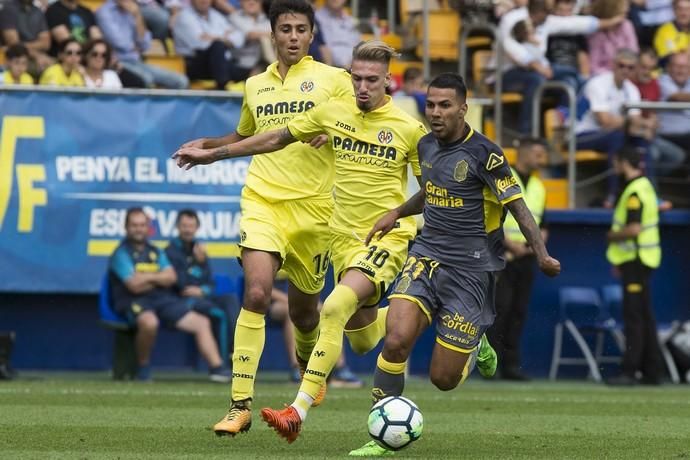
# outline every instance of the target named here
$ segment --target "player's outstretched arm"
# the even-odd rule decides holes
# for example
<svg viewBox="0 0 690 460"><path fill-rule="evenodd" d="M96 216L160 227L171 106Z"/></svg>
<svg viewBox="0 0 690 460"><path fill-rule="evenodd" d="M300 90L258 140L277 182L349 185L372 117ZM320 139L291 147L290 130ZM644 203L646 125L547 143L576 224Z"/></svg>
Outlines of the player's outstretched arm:
<svg viewBox="0 0 690 460"><path fill-rule="evenodd" d="M540 269L545 274L552 277L558 275L561 270L560 262L556 259L550 256L547 251L539 229L531 213L521 197L506 204L506 206L518 223L521 231L532 248L537 257Z"/></svg>
<svg viewBox="0 0 690 460"><path fill-rule="evenodd" d="M365 245L369 245L374 236L378 233L377 239L380 239L394 228L398 219L422 213L425 194L423 189L422 189L414 195L403 204L397 208L390 211L380 218L372 228L365 240Z"/></svg>
<svg viewBox="0 0 690 460"><path fill-rule="evenodd" d="M210 149L206 149L195 147L183 147L173 154L173 158L177 160L177 165L181 168L190 169L197 165L210 164L220 160L244 156L248 156L276 151L297 140L286 127L282 129L270 131L246 138L238 142Z"/></svg>
<svg viewBox="0 0 690 460"><path fill-rule="evenodd" d="M211 138L207 137L195 139L184 143L180 148L192 147L206 149L216 148L225 145L241 141L246 138L246 136L242 136L235 131L224 136Z"/></svg>

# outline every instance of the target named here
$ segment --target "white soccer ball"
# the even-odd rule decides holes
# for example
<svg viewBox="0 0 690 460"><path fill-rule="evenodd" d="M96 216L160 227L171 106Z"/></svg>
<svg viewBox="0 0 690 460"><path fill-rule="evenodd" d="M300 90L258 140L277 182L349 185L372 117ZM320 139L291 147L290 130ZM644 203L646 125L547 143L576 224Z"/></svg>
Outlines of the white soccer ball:
<svg viewBox="0 0 690 460"><path fill-rule="evenodd" d="M390 396L379 401L371 409L368 419L368 428L370 436L381 446L390 450L400 450L420 438L423 428L423 416L416 404L409 399L399 396Z"/></svg>

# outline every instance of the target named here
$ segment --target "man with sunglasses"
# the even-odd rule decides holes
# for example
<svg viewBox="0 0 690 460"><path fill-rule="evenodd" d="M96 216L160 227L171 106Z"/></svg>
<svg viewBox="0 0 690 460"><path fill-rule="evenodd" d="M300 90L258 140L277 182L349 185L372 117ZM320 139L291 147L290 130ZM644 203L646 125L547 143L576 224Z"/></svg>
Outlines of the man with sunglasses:
<svg viewBox="0 0 690 460"><path fill-rule="evenodd" d="M575 124L577 150L594 150L607 153L610 167L614 156L623 146L628 141L646 149L654 133L650 125L642 118L640 109L624 110L625 104L639 102L641 99L639 90L630 79L634 76L638 60L637 52L627 49L619 49L615 56L612 70L598 75L589 80L583 90L583 99L578 106L587 108ZM611 207L615 200L615 193L617 186L617 176L609 175L607 195L604 202L604 207Z"/></svg>

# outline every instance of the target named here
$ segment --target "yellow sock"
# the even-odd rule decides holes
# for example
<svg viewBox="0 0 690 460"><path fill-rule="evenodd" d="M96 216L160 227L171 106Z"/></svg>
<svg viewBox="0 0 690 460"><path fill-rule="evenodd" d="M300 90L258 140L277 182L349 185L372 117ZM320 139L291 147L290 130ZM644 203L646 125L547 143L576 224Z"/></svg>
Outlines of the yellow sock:
<svg viewBox="0 0 690 460"><path fill-rule="evenodd" d="M308 361L316 343L319 335L319 326L318 325L313 330L305 333L294 327L296 350L298 357L304 361Z"/></svg>
<svg viewBox="0 0 690 460"><path fill-rule="evenodd" d="M237 401L253 397L255 375L257 371L260 358L263 351L265 340L265 320L264 315L241 308L236 325L234 340L233 365L231 393L231 399Z"/></svg>
<svg viewBox="0 0 690 460"><path fill-rule="evenodd" d="M365 354L376 347L385 334L386 328L386 320L388 307L378 309L376 320L363 328L350 330L345 330L347 337L354 352L358 354Z"/></svg>
<svg viewBox="0 0 690 460"><path fill-rule="evenodd" d="M344 327L348 320L357 309L358 303L357 295L349 286L337 285L325 301L321 314L319 338L310 357L308 365L299 391L305 393L313 398L317 396L321 387L334 367L341 353Z"/></svg>

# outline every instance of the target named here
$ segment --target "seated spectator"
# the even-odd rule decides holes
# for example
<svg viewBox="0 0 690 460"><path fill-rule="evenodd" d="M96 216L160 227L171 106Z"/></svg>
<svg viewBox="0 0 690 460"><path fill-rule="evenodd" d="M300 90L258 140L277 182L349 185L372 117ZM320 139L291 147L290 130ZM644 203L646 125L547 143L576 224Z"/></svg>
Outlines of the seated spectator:
<svg viewBox="0 0 690 460"><path fill-rule="evenodd" d="M690 58L687 52L680 52L669 56L666 73L662 74L659 79L662 101L679 102L690 102ZM659 123L658 133L665 139L683 148L687 154L690 150L690 110L673 111L669 110L658 111Z"/></svg>
<svg viewBox="0 0 690 460"><path fill-rule="evenodd" d="M512 10L504 15L499 25L498 40L507 55L501 70L504 91L514 91L522 93L523 99L520 109L518 128L520 132L525 133L531 132L533 98L538 87L546 80L552 78L553 74L550 67L544 67L541 59L535 59L535 56L512 36L512 30L516 23L528 18L534 28L534 32L539 42L538 48L543 56L546 52L549 36L557 34L564 35L575 35L588 34L600 29L605 29L617 26L623 19L622 15L609 19L598 19L592 16L581 16L561 17L550 15L550 0L529 0L527 7L523 7Z"/></svg>
<svg viewBox="0 0 690 460"><path fill-rule="evenodd" d="M393 94L394 102L402 108L409 114L419 120L426 122L424 115L426 103L426 85L422 70L415 67L408 67L403 74L402 84L399 90ZM409 100L409 110L406 108L408 104L402 101Z"/></svg>
<svg viewBox="0 0 690 460"><path fill-rule="evenodd" d="M231 295L225 295L219 296L214 293L215 286L207 254L204 245L195 238L199 229L200 223L197 213L190 209L183 209L177 214L176 227L178 231L178 237L172 239L165 250L167 256L175 270L177 277L175 288L176 292L182 297L188 299L188 304L195 311L208 315L212 309L217 308L225 312L228 319L228 336L233 337L237 317L239 313L239 304L237 299ZM230 347L228 351L232 353L232 343Z"/></svg>
<svg viewBox="0 0 690 460"><path fill-rule="evenodd" d="M10 2L5 3L0 1L0 46L9 46L20 42L17 27L17 21L15 8L13 8Z"/></svg>
<svg viewBox="0 0 690 460"><path fill-rule="evenodd" d="M245 75L239 80L244 80L249 76L265 70L265 63L275 62L276 57L271 40L271 29L270 22L263 12L260 0L240 0L241 9L230 15L229 20L232 26L245 35L245 44L233 51L234 59L239 75Z"/></svg>
<svg viewBox="0 0 690 460"><path fill-rule="evenodd" d="M83 46L88 40L102 38L102 33L97 24L93 12L89 9L79 4L78 0L57 0L48 7L45 14L48 27L49 27L52 40L50 52L50 56L57 56L59 44L70 38L77 40Z"/></svg>
<svg viewBox="0 0 690 460"><path fill-rule="evenodd" d="M583 91L587 110L575 126L577 149L585 150L590 149L607 153L610 167L616 153L622 148L626 140L630 140L640 147L648 148L648 143L638 135L627 138L626 128L629 127L631 133L638 133L647 127L641 117L640 109L631 109L625 115L623 108L626 103L640 102L640 94L638 89L630 80L636 69L638 56L631 50L624 49L618 51L615 58L613 70L599 75L590 79L585 85ZM607 196L604 202L604 207L610 207L614 205L617 186L617 176L609 175ZM650 138L648 131L644 137Z"/></svg>
<svg viewBox="0 0 690 460"><path fill-rule="evenodd" d="M54 59L48 54L51 47L51 41L50 34L44 13L38 7L34 6L32 0L16 0L17 28L19 36L19 40L25 45L29 52L30 58L30 63L29 72L33 75L38 76L46 68L54 63Z"/></svg>
<svg viewBox="0 0 690 460"><path fill-rule="evenodd" d="M324 63L328 65L333 65L332 53L326 44L324 38L321 28L317 18L314 18L314 22L313 39L310 45L308 54L313 57L314 60ZM310 0L310 3L314 4L314 0Z"/></svg>
<svg viewBox="0 0 690 460"><path fill-rule="evenodd" d="M285 346L290 366L290 380L298 384L302 380L295 347L294 325L290 319L288 312L288 296L286 290L285 281L276 281L271 294L271 304L269 308L269 316L273 321L283 322L283 334ZM361 388L363 383L349 368L346 363L344 350L340 356L337 363L328 380L330 386L334 387L349 388ZM319 311L323 305L319 302Z"/></svg>
<svg viewBox="0 0 690 460"><path fill-rule="evenodd" d="M637 53L640 49L634 27L628 19L624 19L619 25L605 30L599 30L588 36L588 44L591 76L609 71L616 53L620 49L629 49ZM629 0L596 0L592 5L592 14L601 19L608 19L627 15L629 8Z"/></svg>
<svg viewBox="0 0 690 460"><path fill-rule="evenodd" d="M690 43L690 0L673 0L673 7L674 19L662 25L656 32L654 39L654 48L662 62L670 55L679 52L688 50Z"/></svg>
<svg viewBox="0 0 690 460"><path fill-rule="evenodd" d="M34 85L34 78L29 74L27 72L29 57L28 51L24 45L20 43L9 46L5 51L5 57L7 70L2 73L0 84L8 85L11 84Z"/></svg>
<svg viewBox="0 0 690 460"><path fill-rule="evenodd" d="M245 39L244 34L231 26L226 17L211 7L211 0L191 0L191 6L184 9L178 16L173 27L173 34L176 52L185 58L186 72L189 79L214 79L217 89L224 89L226 84L231 80L236 81L245 79L247 75L236 67L233 57L235 50L244 45Z"/></svg>
<svg viewBox="0 0 690 460"><path fill-rule="evenodd" d="M141 53L149 48L151 41L151 34L146 28L139 8L135 0L107 0L96 13L96 18L99 26L103 33L104 37L113 48L114 53L123 67L143 79L147 87L159 86L164 88L181 89L188 87L188 80L185 76L172 71L147 64L143 61Z"/></svg>
<svg viewBox="0 0 690 460"><path fill-rule="evenodd" d="M590 67L587 40L584 35L556 35L549 36L546 55L551 67L553 75L553 80L564 82L573 88L577 94L590 74ZM554 15L562 17L570 17L574 16L575 0L556 0L555 4Z"/></svg>
<svg viewBox="0 0 690 460"><path fill-rule="evenodd" d="M349 69L352 57L352 49L361 41L361 37L358 31L354 20L345 10L346 0L326 0L325 5L316 11L315 15L321 29L326 46L330 49L332 56L332 65L344 68Z"/></svg>
<svg viewBox="0 0 690 460"><path fill-rule="evenodd" d="M111 256L109 264L109 274L112 296L115 310L129 319L137 328L135 342L138 366L138 379L142 381L151 381L150 356L160 324L186 332L194 335L199 350L209 365L209 378L216 382L230 382L230 371L224 366L211 330L211 322L206 316L189 309L186 299L181 298L173 293L171 289L176 281L176 274L165 253L147 240L149 228L149 220L142 208L129 208L125 220L126 237Z"/></svg>
<svg viewBox="0 0 690 460"><path fill-rule="evenodd" d="M629 18L635 27L636 33L640 47L646 47L653 46L654 35L659 27L664 23L672 21L674 17L672 5L672 0L631 0Z"/></svg>
<svg viewBox="0 0 690 460"><path fill-rule="evenodd" d="M650 147L650 162L647 169L650 179L654 182L657 175L667 175L684 163L686 155L682 148L659 136L655 136ZM638 88L643 101L657 102L661 100L661 90L657 78L653 76L658 66L658 58L652 48L645 48L640 53L637 70L632 80ZM641 115L656 132L659 126L657 111L643 110Z"/></svg>
<svg viewBox="0 0 690 460"><path fill-rule="evenodd" d="M66 86L71 86L82 87L86 85L80 70L80 64L82 52L82 48L79 42L75 38L70 38L60 43L58 54L58 62L48 67L41 75L39 81L39 85Z"/></svg>
<svg viewBox="0 0 690 460"><path fill-rule="evenodd" d="M110 47L102 38L88 42L85 47L83 60L84 70L84 78L86 87L92 88L111 89L122 89L122 84L116 71L108 68L108 64L111 59L111 52Z"/></svg>

